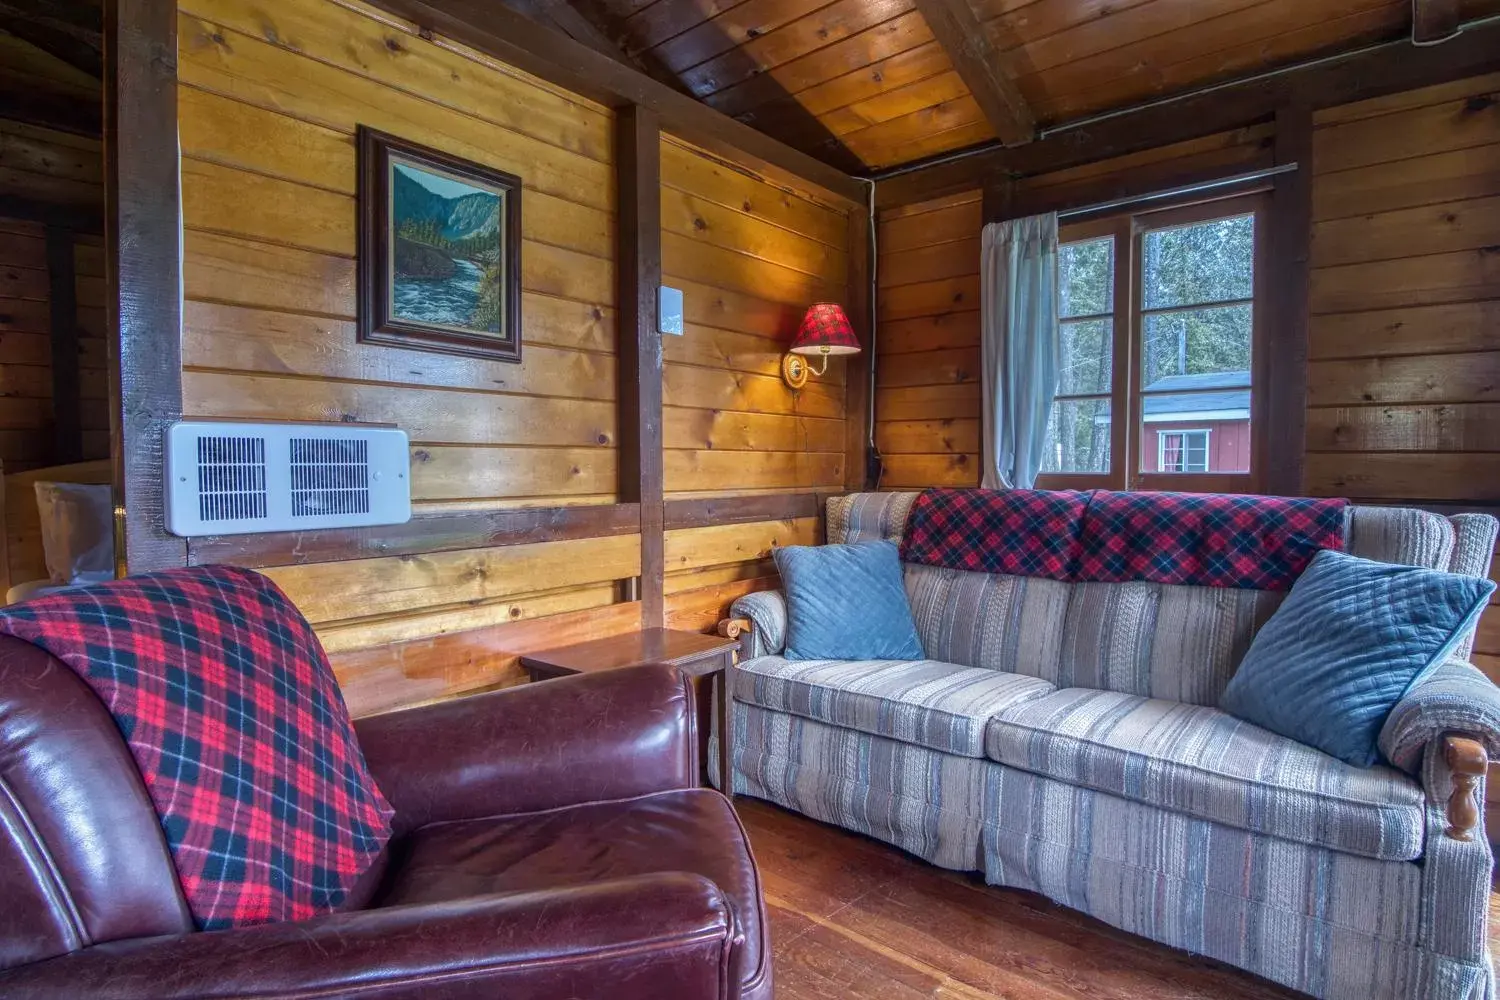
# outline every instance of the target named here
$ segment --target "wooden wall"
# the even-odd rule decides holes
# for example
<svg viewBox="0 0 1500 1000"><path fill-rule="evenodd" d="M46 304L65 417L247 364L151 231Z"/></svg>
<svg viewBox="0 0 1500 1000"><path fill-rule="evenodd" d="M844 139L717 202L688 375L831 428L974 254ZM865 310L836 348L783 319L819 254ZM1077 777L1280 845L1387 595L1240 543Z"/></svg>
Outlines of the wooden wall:
<svg viewBox="0 0 1500 1000"><path fill-rule="evenodd" d="M0 218L0 462L7 474L55 464L52 397L51 332L51 290L45 225L38 221ZM96 228L103 228L102 152L99 140L0 118L0 196L40 213L42 205L97 214ZM82 459L108 457L108 421L103 324L103 251L99 237L73 233L75 321L79 330Z"/></svg>
<svg viewBox="0 0 1500 1000"><path fill-rule="evenodd" d="M413 494L418 514L611 505L618 500L613 112L359 3L234 0L179 0L179 98L185 231L184 410L191 417L396 423L412 436ZM847 213L668 139L662 143L662 252L667 281L687 291L687 337L666 339L664 485L673 501L837 489L843 477L843 368L794 395L775 377L780 353L809 301L844 295ZM640 535L628 533L335 561L300 561L292 551L266 570L318 627L356 714L517 682L519 652L637 627L641 606L620 600L620 582L641 572ZM523 363L516 365L355 342L355 127L362 123L517 174L523 178ZM815 541L815 516L715 525L687 512L665 538L671 623L710 628L737 594L765 585L770 545Z"/></svg>
<svg viewBox="0 0 1500 1000"><path fill-rule="evenodd" d="M1500 73L1331 109L1316 116L1314 142L1314 228L1306 470L1308 492L1382 501L1453 502L1500 510ZM1493 606L1481 624L1475 659L1500 681L1500 606Z"/></svg>
<svg viewBox="0 0 1500 1000"><path fill-rule="evenodd" d="M846 302L848 213L804 193L786 190L669 137L662 142L662 246L664 281L685 291L686 336L664 338L664 483L671 511L675 500L839 491L844 481L846 362L831 360L827 374L794 393L780 379L780 359L807 306L818 300ZM822 541L816 514L741 523L669 527L665 538L668 624L686 628L712 627L740 594L776 585L771 547ZM817 508L803 503L801 514Z"/></svg>
<svg viewBox="0 0 1500 1000"><path fill-rule="evenodd" d="M34 222L0 219L0 394L0 460L6 473L19 472L47 464L52 450L52 381L50 291L44 226Z"/></svg>
<svg viewBox="0 0 1500 1000"><path fill-rule="evenodd" d="M980 478L979 286L981 195L977 190L880 213L878 232L876 443L885 459L881 487L978 486Z"/></svg>
<svg viewBox="0 0 1500 1000"><path fill-rule="evenodd" d="M326 3L181 0L179 94L185 236L184 411L193 417L396 423L412 436L412 493L417 511L612 503L616 498L613 149L611 112L443 40L425 41L412 28L366 8ZM615 611L616 582L639 572L638 535L615 536L267 568L317 628L358 713L518 680L515 651L529 643L629 627L629 611ZM368 125L523 176L523 364L510 364L355 343L355 127ZM499 636L452 635L502 624L516 641ZM546 618L552 627L534 635L516 624Z"/></svg>

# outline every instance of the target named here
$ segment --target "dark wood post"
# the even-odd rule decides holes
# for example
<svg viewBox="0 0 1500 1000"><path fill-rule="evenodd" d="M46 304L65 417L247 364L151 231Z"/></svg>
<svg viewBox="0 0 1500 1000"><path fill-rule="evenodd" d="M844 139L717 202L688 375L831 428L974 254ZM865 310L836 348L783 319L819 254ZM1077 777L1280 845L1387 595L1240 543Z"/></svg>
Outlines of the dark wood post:
<svg viewBox="0 0 1500 1000"><path fill-rule="evenodd" d="M187 565L186 541L166 533L164 516L163 451L165 429L182 414L180 189L177 132L176 4L170 0L109 0L105 5L105 124L107 303L108 328L118 332L110 343L112 456L115 463L116 503L124 508L123 525L117 523L117 561L131 573Z"/></svg>
<svg viewBox="0 0 1500 1000"><path fill-rule="evenodd" d="M1278 109L1275 122L1275 164L1298 164L1298 170L1276 176L1271 202L1266 282L1271 302L1264 341L1266 364L1259 366L1265 376L1259 413L1265 421L1261 459L1261 491L1275 495L1299 495L1304 489L1305 439L1310 311L1310 274L1312 195L1312 112L1308 105L1300 103Z"/></svg>
<svg viewBox="0 0 1500 1000"><path fill-rule="evenodd" d="M657 296L661 282L660 129L656 114L638 106L624 107L616 115L617 236L617 296L619 367L619 501L640 504L642 627L660 627L665 624L664 569L662 414L663 351L658 327Z"/></svg>
<svg viewBox="0 0 1500 1000"><path fill-rule="evenodd" d="M51 344L51 386L54 428L53 461L57 464L70 464L83 460L83 450L81 418L79 339L76 300L76 284L73 233L59 226L49 225L46 230L46 251L48 268Z"/></svg>

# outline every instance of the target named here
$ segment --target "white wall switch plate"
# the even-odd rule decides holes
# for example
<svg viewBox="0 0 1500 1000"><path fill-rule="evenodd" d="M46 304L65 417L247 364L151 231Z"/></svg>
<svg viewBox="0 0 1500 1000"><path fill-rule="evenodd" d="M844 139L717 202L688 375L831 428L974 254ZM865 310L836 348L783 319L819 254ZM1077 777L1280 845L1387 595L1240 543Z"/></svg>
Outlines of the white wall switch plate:
<svg viewBox="0 0 1500 1000"><path fill-rule="evenodd" d="M663 285L659 286L658 303L659 329L661 333L680 336L684 335L684 294L682 290Z"/></svg>

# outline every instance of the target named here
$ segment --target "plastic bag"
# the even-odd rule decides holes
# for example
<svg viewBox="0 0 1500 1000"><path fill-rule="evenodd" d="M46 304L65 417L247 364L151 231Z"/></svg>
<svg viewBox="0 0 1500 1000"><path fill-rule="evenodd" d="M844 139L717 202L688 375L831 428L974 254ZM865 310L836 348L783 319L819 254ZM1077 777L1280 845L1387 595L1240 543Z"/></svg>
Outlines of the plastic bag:
<svg viewBox="0 0 1500 1000"><path fill-rule="evenodd" d="M115 577L113 492L110 485L39 481L35 483L45 561L51 581L55 584L67 585L106 581Z"/></svg>

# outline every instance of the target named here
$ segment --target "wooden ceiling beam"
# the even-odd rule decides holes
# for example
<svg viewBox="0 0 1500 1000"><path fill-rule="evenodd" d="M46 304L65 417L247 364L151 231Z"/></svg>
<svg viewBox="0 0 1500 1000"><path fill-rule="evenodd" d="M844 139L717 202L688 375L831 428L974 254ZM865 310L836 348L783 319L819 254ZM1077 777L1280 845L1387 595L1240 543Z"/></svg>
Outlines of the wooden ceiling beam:
<svg viewBox="0 0 1500 1000"><path fill-rule="evenodd" d="M666 131L767 175L770 180L790 187L809 187L842 203L864 204L865 184L848 174L772 138L556 30L547 27L490 0L373 0L374 5L429 30L470 46L554 84L618 109L633 104L655 113Z"/></svg>
<svg viewBox="0 0 1500 1000"><path fill-rule="evenodd" d="M1008 71L1008 60L992 45L988 33L973 12L967 0L915 0L917 8L999 138L1007 146L1027 143L1035 139L1036 123L1030 107Z"/></svg>
<svg viewBox="0 0 1500 1000"><path fill-rule="evenodd" d="M1316 110L1495 71L1500 50L1500 24L1470 29L1442 46L1418 47L1402 40L1333 60L1322 60L1272 76L1263 74L1187 95L1178 100L1162 100L1052 133L1034 143L1014 148L988 148L957 159L945 159L882 179L876 174L876 208L892 208L983 186L987 178L1001 173L1024 178L1270 121L1279 108L1298 104Z"/></svg>
<svg viewBox="0 0 1500 1000"><path fill-rule="evenodd" d="M1412 0L1412 40L1419 44L1434 44L1453 37L1459 30L1461 20L1458 0Z"/></svg>
<svg viewBox="0 0 1500 1000"><path fill-rule="evenodd" d="M96 79L102 78L102 11L99 6L78 0L63 2L59 0L0 0L0 29L8 32Z"/></svg>

